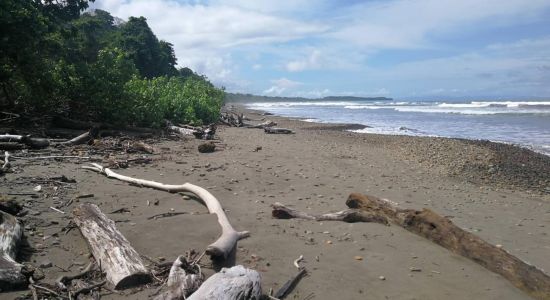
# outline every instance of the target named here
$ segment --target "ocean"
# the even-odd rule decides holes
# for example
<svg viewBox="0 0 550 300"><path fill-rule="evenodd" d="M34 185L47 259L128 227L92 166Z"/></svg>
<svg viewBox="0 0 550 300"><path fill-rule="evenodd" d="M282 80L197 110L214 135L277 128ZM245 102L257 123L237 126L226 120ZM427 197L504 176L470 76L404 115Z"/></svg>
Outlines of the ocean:
<svg viewBox="0 0 550 300"><path fill-rule="evenodd" d="M356 123L366 125L370 127L355 132L382 134L449 137L453 138L478 139L519 145L550 156L550 101L408 101L404 100L396 101L391 100L377 101L364 100L344 101L333 101L311 100L312 101L264 102L247 103L248 108L266 111L278 115L304 119L311 122L332 123Z"/></svg>

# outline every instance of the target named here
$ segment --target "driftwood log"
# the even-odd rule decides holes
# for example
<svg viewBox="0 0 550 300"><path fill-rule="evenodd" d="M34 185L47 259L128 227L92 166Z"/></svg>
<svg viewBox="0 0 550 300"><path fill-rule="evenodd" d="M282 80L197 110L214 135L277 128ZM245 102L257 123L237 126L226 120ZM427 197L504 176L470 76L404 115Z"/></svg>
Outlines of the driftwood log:
<svg viewBox="0 0 550 300"><path fill-rule="evenodd" d="M286 206L278 202L271 205L273 209L272 212L272 216L278 219L288 219L295 218L318 221L343 221L348 223L363 222L372 222L384 224L388 224L388 220L386 217L359 209L350 209L337 212L318 215L309 214Z"/></svg>
<svg viewBox="0 0 550 300"><path fill-rule="evenodd" d="M0 291L20 288L26 286L27 282L27 278L22 273L23 266L15 261L16 256L19 244L23 234L23 228L18 219L14 216L0 210Z"/></svg>
<svg viewBox="0 0 550 300"><path fill-rule="evenodd" d="M4 135L0 135L0 142L9 143L16 143L25 145L30 148L34 149L38 149L47 148L50 144L49 139L30 137L32 136L26 135L14 135L6 134ZM9 149L4 149L7 150L11 150Z"/></svg>
<svg viewBox="0 0 550 300"><path fill-rule="evenodd" d="M185 299L199 288L203 281L203 277L199 268L198 274L189 273L186 271L192 267L183 256L179 256L174 262L171 268L166 284L169 290L155 298L155 300L181 300Z"/></svg>
<svg viewBox="0 0 550 300"><path fill-rule="evenodd" d="M138 254L123 235L117 229L114 222L106 217L95 204L86 203L78 206L73 210L74 220L87 242L94 257L98 264L105 273L109 283L113 285L115 289L123 289L147 283L151 280L150 274Z"/></svg>
<svg viewBox="0 0 550 300"><path fill-rule="evenodd" d="M219 201L209 192L204 188L188 183L180 185L170 185L148 180L138 179L119 174L109 169L97 164L92 164L88 166L83 166L84 169L91 170L115 179L145 187L161 190L172 193L183 192L189 192L194 194L203 201L211 214L216 214L219 223L222 228L222 234L217 240L206 248L206 253L213 258L218 258L227 259L236 246L238 240L250 236L248 231L237 232L230 223Z"/></svg>
<svg viewBox="0 0 550 300"><path fill-rule="evenodd" d="M277 123L272 121L268 121L270 120L263 122L259 124L253 125L249 124L245 124L244 127L249 128L255 128L264 129L268 127L272 127L277 125Z"/></svg>
<svg viewBox="0 0 550 300"><path fill-rule="evenodd" d="M294 132L292 130L285 128L267 127L264 127L264 132L270 134L293 134Z"/></svg>
<svg viewBox="0 0 550 300"><path fill-rule="evenodd" d="M238 265L231 268L224 268L219 272L213 275L204 282L197 291L187 298L190 300L208 300L212 299L223 300L239 300L244 299L259 300L261 296L261 279L260 275L257 271L246 268L240 265Z"/></svg>
<svg viewBox="0 0 550 300"><path fill-rule="evenodd" d="M456 226L448 219L429 209L418 210L397 208L389 201L372 196L354 193L347 199L346 203L349 208L360 209L388 218L393 223L430 240L454 253L470 259L491 271L501 275L518 288L522 290L535 299L550 299L550 277L541 270L524 262L503 249L490 244L479 237Z"/></svg>
<svg viewBox="0 0 550 300"><path fill-rule="evenodd" d="M68 141L60 143L63 145L78 145L87 143L96 138L99 136L99 127L92 127L89 131L78 136Z"/></svg>

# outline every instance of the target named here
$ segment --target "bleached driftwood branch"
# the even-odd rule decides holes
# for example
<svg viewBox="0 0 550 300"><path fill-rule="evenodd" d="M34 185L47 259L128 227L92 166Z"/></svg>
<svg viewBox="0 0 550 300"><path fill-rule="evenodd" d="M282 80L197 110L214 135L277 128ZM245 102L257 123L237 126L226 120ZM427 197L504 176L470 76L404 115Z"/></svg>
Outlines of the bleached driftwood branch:
<svg viewBox="0 0 550 300"><path fill-rule="evenodd" d="M108 281L111 284L117 289L123 289L139 285L150 281L151 277L149 272L142 261L140 256L125 237L117 229L114 222L105 216L95 204L87 203L78 206L73 210L74 220L88 244L92 253L98 264L105 273Z"/></svg>
<svg viewBox="0 0 550 300"><path fill-rule="evenodd" d="M198 198L202 200L207 207L210 213L217 215L218 222L222 228L222 234L217 240L206 248L206 253L213 257L227 258L231 252L236 246L238 240L250 236L248 231L237 232L230 223L219 201L209 192L204 188L188 183L180 185L170 185L148 180L139 179L119 174L109 169L94 163L88 166L83 166L84 169L91 170L107 176L107 177L142 186L165 191L172 193L181 192L189 192L195 194Z"/></svg>
<svg viewBox="0 0 550 300"><path fill-rule="evenodd" d="M259 300L261 296L261 279L260 275L257 271L238 265L231 268L223 268L220 272L213 275L204 282L197 291L192 294L188 299L191 300L209 300L213 299L222 300L238 300L242 299Z"/></svg>
<svg viewBox="0 0 550 300"><path fill-rule="evenodd" d="M18 219L14 216L0 210L0 291L19 288L27 284L27 279L22 273L23 266L15 261L19 243L23 234L23 229Z"/></svg>
<svg viewBox="0 0 550 300"><path fill-rule="evenodd" d="M470 259L491 271L501 275L514 285L536 299L550 299L550 277L541 270L524 262L501 248L488 243L479 237L456 226L448 219L429 209L418 210L397 208L389 201L372 196L354 193L347 198L346 205L350 208L359 209L386 217L393 223L425 238L457 254Z"/></svg>
<svg viewBox="0 0 550 300"><path fill-rule="evenodd" d="M382 216L357 209L350 209L337 212L318 215L309 214L286 206L278 202L271 205L273 209L272 212L272 216L278 219L285 219L296 218L319 221L342 221L350 223L359 222L373 222L377 223L388 224L388 220Z"/></svg>

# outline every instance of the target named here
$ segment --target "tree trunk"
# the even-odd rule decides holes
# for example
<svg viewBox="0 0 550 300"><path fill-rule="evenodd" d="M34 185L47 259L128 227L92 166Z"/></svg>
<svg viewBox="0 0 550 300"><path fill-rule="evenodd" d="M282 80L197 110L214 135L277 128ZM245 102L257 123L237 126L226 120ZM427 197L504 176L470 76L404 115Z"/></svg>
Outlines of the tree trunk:
<svg viewBox="0 0 550 300"><path fill-rule="evenodd" d="M23 266L15 261L18 246L23 234L23 229L18 219L12 215L2 211L0 211L0 290L4 290L20 288L27 285L27 278L22 273L22 268Z"/></svg>
<svg viewBox="0 0 550 300"><path fill-rule="evenodd" d="M550 299L550 277L539 269L522 261L504 250L488 243L477 236L462 229L455 225L448 219L428 209L419 210L397 208L387 200L371 196L354 193L346 200L347 207L360 209L386 217L395 224L426 238L452 252L470 259L491 271L501 275L517 287L536 299Z"/></svg>
<svg viewBox="0 0 550 300"><path fill-rule="evenodd" d="M227 259L232 251L236 246L238 240L249 236L249 231L238 232L233 228L218 200L213 195L203 188L189 183L178 185L169 185L153 181L138 179L122 175L100 165L93 163L89 166L84 166L83 168L103 174L110 178L114 178L126 182L133 183L137 185L165 191L172 193L181 192L189 192L198 196L205 204L211 214L217 214L218 222L222 228L222 234L216 241L207 247L206 253L213 257Z"/></svg>
<svg viewBox="0 0 550 300"><path fill-rule="evenodd" d="M116 228L114 222L106 217L95 204L86 203L80 205L74 209L73 213L75 222L90 247L92 254L101 268L106 274L107 280L117 289L123 289L147 283L151 280L150 274L144 265L139 255L133 248L128 241Z"/></svg>
<svg viewBox="0 0 550 300"><path fill-rule="evenodd" d="M204 282L197 291L192 294L188 299L191 300L208 300L212 299L223 300L231 300L260 299L262 291L261 290L261 278L259 273L255 270L247 269L240 265L228 269L224 267L220 272L213 275Z"/></svg>

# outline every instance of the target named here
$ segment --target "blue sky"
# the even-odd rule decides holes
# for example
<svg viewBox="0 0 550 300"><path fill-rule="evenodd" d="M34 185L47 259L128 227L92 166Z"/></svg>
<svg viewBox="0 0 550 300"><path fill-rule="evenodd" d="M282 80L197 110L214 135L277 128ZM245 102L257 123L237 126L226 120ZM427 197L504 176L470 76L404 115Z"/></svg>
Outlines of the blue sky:
<svg viewBox="0 0 550 300"><path fill-rule="evenodd" d="M330 95L383 96L398 98L517 98L550 97L550 0L390 0L364 1L286 0L270 1L256 0L212 1L156 0L96 0L92 7L106 10L115 16L126 19L130 16L144 16L158 37L173 43L180 66L187 66L211 79L216 85L225 86L228 91L275 96L321 97Z"/></svg>

